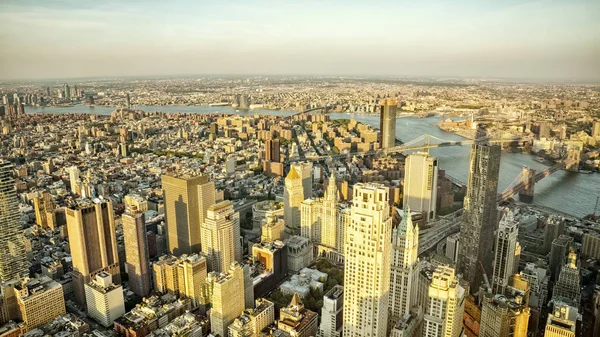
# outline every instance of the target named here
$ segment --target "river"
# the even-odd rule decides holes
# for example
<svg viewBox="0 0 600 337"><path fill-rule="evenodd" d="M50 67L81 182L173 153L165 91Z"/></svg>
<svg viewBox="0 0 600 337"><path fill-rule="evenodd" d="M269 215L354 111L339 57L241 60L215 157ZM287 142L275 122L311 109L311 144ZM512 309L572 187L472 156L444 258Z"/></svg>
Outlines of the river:
<svg viewBox="0 0 600 337"><path fill-rule="evenodd" d="M582 174L564 171L558 171L537 183L535 187L534 204L556 209L566 213L581 217L593 212L596 196L600 195L600 174ZM424 134L428 134L442 139L458 141L465 139L452 133L443 131L436 126L442 117L435 116L427 118L401 118L397 119L396 136L405 143ZM470 146L455 146L435 149L431 149L430 153L439 159L440 168L445 170L450 175L466 183L468 176L468 167ZM533 155L502 152L499 183L499 191L504 190L520 174L522 166L528 166L540 172L548 167L535 161ZM180 112L189 113L222 113L246 115L260 114L277 115L290 115L298 112L286 110L237 110L224 106L137 106L134 108L149 111ZM57 107L50 107L38 108L26 107L26 113L90 113L108 115L115 109L111 107L91 107L80 105L63 108ZM379 117L374 115L337 113L330 113L331 119L344 119L353 118L361 122L375 127L379 127Z"/></svg>

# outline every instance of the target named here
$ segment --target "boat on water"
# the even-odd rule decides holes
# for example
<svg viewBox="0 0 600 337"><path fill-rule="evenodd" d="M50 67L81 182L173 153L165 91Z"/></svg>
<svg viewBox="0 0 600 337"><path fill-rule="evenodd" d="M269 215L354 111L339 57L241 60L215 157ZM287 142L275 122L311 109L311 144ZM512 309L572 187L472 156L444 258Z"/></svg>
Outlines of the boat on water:
<svg viewBox="0 0 600 337"><path fill-rule="evenodd" d="M546 163L546 159L542 157L539 157L539 156L534 159L534 160L540 163Z"/></svg>
<svg viewBox="0 0 600 337"><path fill-rule="evenodd" d="M579 170L578 173L585 174L592 174L593 172L589 170Z"/></svg>

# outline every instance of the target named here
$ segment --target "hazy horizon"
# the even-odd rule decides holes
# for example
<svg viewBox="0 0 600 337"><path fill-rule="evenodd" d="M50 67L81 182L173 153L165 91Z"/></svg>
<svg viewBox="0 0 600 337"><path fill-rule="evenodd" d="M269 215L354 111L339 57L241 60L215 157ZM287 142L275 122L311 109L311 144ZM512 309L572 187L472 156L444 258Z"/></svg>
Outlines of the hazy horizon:
<svg viewBox="0 0 600 337"><path fill-rule="evenodd" d="M169 3L162 1L4 1L0 5L0 37L4 43L0 55L0 80L124 77L229 76L261 75L270 76L431 77L515 79L600 82L600 21L596 17L600 10L600 1L460 1L453 3L438 1L424 1L417 4L406 1L363 2L359 1L225 1L211 2L176 1Z"/></svg>

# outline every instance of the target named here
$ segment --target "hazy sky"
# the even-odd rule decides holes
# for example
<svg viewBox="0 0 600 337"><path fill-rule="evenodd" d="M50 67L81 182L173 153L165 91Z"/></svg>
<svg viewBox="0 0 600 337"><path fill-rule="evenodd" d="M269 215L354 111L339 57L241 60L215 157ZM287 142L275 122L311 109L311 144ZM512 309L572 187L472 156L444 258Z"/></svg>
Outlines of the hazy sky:
<svg viewBox="0 0 600 337"><path fill-rule="evenodd" d="M463 76L546 79L580 79L600 81L600 0L528 1L501 0L497 1L400 1L205 1L101 0L95 1L73 0L54 1L0 0L0 79L148 75L207 74L383 75L396 76Z"/></svg>

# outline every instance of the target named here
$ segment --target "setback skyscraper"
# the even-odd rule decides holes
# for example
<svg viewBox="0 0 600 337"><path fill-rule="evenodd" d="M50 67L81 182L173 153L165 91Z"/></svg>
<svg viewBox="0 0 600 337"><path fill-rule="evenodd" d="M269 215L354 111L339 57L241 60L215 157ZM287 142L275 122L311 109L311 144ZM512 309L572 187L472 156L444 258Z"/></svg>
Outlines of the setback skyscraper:
<svg viewBox="0 0 600 337"><path fill-rule="evenodd" d="M478 292L483 279L482 268L489 274L492 269L493 251L497 209L496 205L497 191L501 150L499 145L493 145L488 142L487 133L481 125L477 132L476 141L472 146L471 150L467 190L464 202L464 215L460 230L461 236L459 256L457 263L457 270L470 284L470 290L472 294Z"/></svg>
<svg viewBox="0 0 600 337"><path fill-rule="evenodd" d="M437 159L424 152L418 152L410 155L406 158L405 167L405 173L403 193L403 204L404 208L409 207L414 211L422 212L427 222L434 219L436 214L437 200L438 163Z"/></svg>
<svg viewBox="0 0 600 337"><path fill-rule="evenodd" d="M2 283L28 275L28 265L24 242L20 227L20 219L18 202L15 190L15 182L13 176L13 165L8 162L4 162L0 160L0 283Z"/></svg>
<svg viewBox="0 0 600 337"><path fill-rule="evenodd" d="M516 273L516 266L518 265L518 261L516 261L516 252L518 245L517 241L518 231L518 223L514 218L513 214L510 210L506 210L500 222L496 240L495 257L493 265L492 294L504 294L504 291L507 286L512 275Z"/></svg>
<svg viewBox="0 0 600 337"><path fill-rule="evenodd" d="M301 214L300 210L301 204L304 200L304 190L302 184L302 178L298 172L294 165L292 165L288 174L285 179L284 196L284 213L285 233L284 235L286 238L294 235L301 235Z"/></svg>
<svg viewBox="0 0 600 337"><path fill-rule="evenodd" d="M202 251L206 256L209 271L226 272L234 261L242 262L242 249L240 241L240 230L239 213L234 210L231 201L227 200L208 207L207 216L201 227L202 245Z"/></svg>
<svg viewBox="0 0 600 337"><path fill-rule="evenodd" d="M387 330L389 311L390 269L392 220L389 204L389 189L382 184L367 184L357 183L353 189L353 204L351 208L351 222L346 230L345 241L344 303L343 320L343 337L387 337Z"/></svg>

